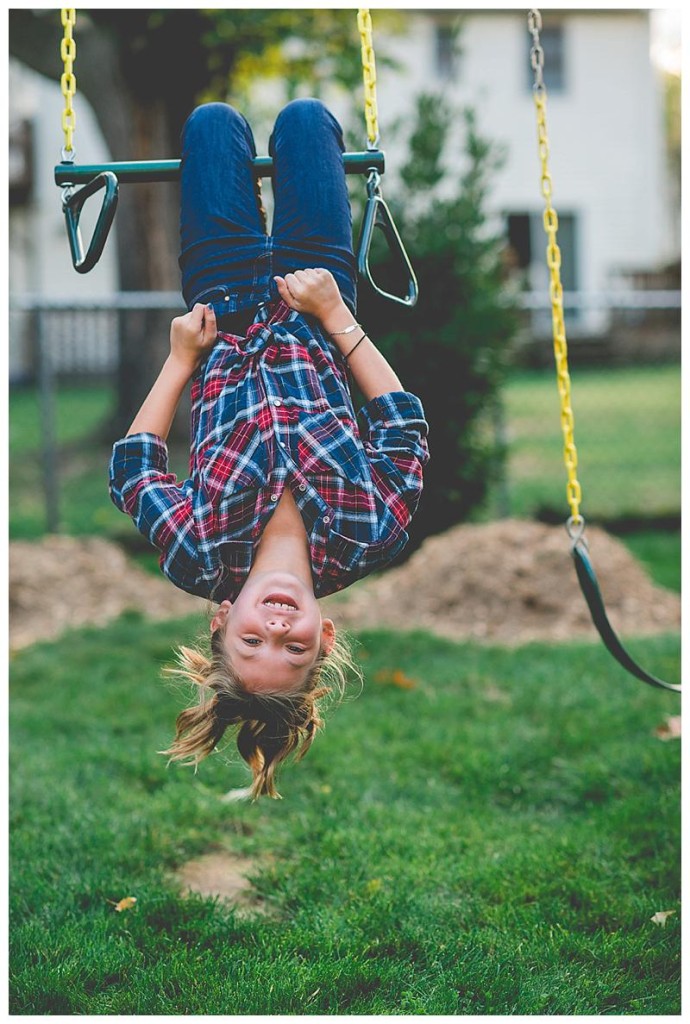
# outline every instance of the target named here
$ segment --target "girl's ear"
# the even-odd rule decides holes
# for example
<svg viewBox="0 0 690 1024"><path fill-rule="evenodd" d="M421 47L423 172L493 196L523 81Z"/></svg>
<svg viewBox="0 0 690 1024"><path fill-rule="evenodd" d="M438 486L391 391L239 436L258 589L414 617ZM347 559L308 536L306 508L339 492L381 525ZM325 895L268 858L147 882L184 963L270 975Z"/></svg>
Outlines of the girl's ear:
<svg viewBox="0 0 690 1024"><path fill-rule="evenodd" d="M324 619L322 623L322 648L326 656L330 655L335 644L335 639L336 633L334 624L331 619Z"/></svg>
<svg viewBox="0 0 690 1024"><path fill-rule="evenodd" d="M228 600L224 600L220 605L210 623L210 629L212 633L226 624L229 611L233 604Z"/></svg>

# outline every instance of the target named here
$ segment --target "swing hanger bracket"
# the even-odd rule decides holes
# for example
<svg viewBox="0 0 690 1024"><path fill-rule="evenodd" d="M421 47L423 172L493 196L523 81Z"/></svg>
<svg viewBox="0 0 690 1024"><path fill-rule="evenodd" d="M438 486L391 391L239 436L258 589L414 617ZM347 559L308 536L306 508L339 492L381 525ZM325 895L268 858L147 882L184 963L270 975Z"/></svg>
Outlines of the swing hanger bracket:
<svg viewBox="0 0 690 1024"><path fill-rule="evenodd" d="M381 176L376 167L370 167L367 180L367 195L370 200L373 197L381 197Z"/></svg>
<svg viewBox="0 0 690 1024"><path fill-rule="evenodd" d="M574 548L580 541L587 546L587 542L584 536L586 524L584 517L579 513L576 515L571 515L566 522L566 529Z"/></svg>

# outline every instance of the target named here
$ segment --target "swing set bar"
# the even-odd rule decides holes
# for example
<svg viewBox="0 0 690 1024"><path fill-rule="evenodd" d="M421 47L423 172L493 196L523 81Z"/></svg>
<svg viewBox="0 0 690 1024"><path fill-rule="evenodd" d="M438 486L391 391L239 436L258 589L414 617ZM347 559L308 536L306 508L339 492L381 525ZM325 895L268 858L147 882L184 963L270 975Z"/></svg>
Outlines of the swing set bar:
<svg viewBox="0 0 690 1024"><path fill-rule="evenodd" d="M55 183L59 186L85 184L105 172L113 172L120 183L169 182L179 180L181 162L178 158L169 160L135 161L79 165L65 161L55 166ZM349 174L369 174L373 169L381 175L385 169L385 159L383 151L379 150L343 153L344 171ZM269 156L258 156L252 161L257 178L271 178L274 172L273 159Z"/></svg>
<svg viewBox="0 0 690 1024"><path fill-rule="evenodd" d="M73 265L79 273L88 273L99 260L115 216L120 183L179 181L181 160L159 160L77 165L66 160L55 167L55 183L63 188L63 208ZM367 200L357 248L357 267L359 275L382 297L408 307L415 306L418 296L417 280L390 211L381 194L380 179L386 162L382 150L343 153L345 173L367 175ZM390 253L406 281L405 295L399 295L388 292L379 287L373 279L369 258L374 232L378 228L383 235ZM85 200L102 189L104 197L90 243L85 251L78 225ZM271 177L274 169L271 156L254 157L253 164L257 177Z"/></svg>

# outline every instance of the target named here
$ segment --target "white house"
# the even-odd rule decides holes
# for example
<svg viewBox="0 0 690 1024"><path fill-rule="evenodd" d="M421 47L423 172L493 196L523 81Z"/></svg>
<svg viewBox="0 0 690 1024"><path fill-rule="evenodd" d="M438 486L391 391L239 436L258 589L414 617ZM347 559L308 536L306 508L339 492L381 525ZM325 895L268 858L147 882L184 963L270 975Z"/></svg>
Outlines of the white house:
<svg viewBox="0 0 690 1024"><path fill-rule="evenodd" d="M651 60L650 11L628 10L560 10L544 13L541 37L548 94L547 109L554 205L559 213L559 240L563 255L563 287L586 292L605 292L630 272L654 269L679 258L678 211L673 206L663 135L663 97L661 77ZM525 10L456 12L445 10L414 13L410 34L395 41L395 55L405 66L398 77L387 70L380 75L379 98L382 123L404 114L415 92L436 90L457 106L470 105L476 110L480 133L506 146L508 158L494 184L492 207L502 218L522 266L528 268L531 288L545 288L543 211L529 52L531 43ZM450 38L453 22L460 15L459 53L454 56Z"/></svg>
<svg viewBox="0 0 690 1024"><path fill-rule="evenodd" d="M54 181L54 166L60 162L64 139L61 124L64 101L58 81L52 82L11 59L9 72L10 138L10 249L9 272L11 293L30 293L57 298L72 294L85 297L106 295L118 290L115 245L108 245L99 263L88 275L77 275L72 267L61 205L61 193ZM77 92L75 146L77 163L95 163L111 159L94 115L86 99ZM85 239L89 235L87 224L90 207L84 206ZM26 178L28 188L24 192L19 183ZM60 31L58 18L57 39Z"/></svg>
<svg viewBox="0 0 690 1024"><path fill-rule="evenodd" d="M97 299L118 292L118 278L114 238L110 239L100 261L90 273L80 276L72 267L59 189L54 182L53 167L60 162L64 140L61 123L64 101L59 85L10 60L9 76L10 126L9 166L10 205L9 224L9 259L10 322L8 364L10 380L21 379L33 373L35 340L33 328L22 311L12 311L12 301L23 295L39 296L48 299ZM97 122L89 105L82 96L78 98L75 146L77 161L93 163L110 159ZM100 347L92 362L104 369L111 366L116 356L115 331L100 330L96 335L84 325L84 339L74 338L72 342L78 346ZM82 218L84 238L88 240L93 226L94 207L86 204ZM55 364L61 363L61 347L53 355Z"/></svg>
<svg viewBox="0 0 690 1024"><path fill-rule="evenodd" d="M544 11L541 38L548 95L547 110L554 206L558 212L563 284L566 290L597 295L631 287L631 274L652 272L680 258L679 214L670 181L664 139L663 82L651 58L651 20L649 10L602 10ZM475 108L480 133L506 147L507 161L495 180L491 204L502 223L531 290L545 291L548 285L535 111L532 95L533 73L529 57L531 42L525 10L442 11L416 14L408 37L396 41L395 54L406 65L398 80L386 72L381 77L380 102L384 118L400 116L415 91L436 89L455 105ZM604 331L610 319L606 310L594 308L580 314L569 313L570 334ZM454 55L451 43L452 26L460 18L459 54ZM548 312L537 321L548 331Z"/></svg>
<svg viewBox="0 0 690 1024"><path fill-rule="evenodd" d="M646 10L571 10L543 11L542 43L544 50L553 198L560 219L559 240L563 255L563 280L566 290L601 293L618 286L633 272L653 271L680 258L679 218L670 184L664 147L662 82L651 58L650 12ZM379 66L378 99L382 144L387 154L386 194L393 190L403 142L393 134L393 125L408 115L419 92L438 92L456 107L473 106L482 135L506 147L507 160L494 182L490 206L502 223L532 290L546 288L540 183L526 10L452 10L404 11L408 31L395 36L378 29L373 11L376 50L393 54L401 70ZM118 289L112 239L97 267L89 275L77 275L71 267L58 190L53 181L53 165L58 162L62 138L60 119L63 102L58 83L50 83L12 62L10 85L10 119L15 128L10 178L21 181L22 123L32 139L33 164L28 166L24 190L15 188L10 217L10 292L32 292L54 297L107 295ZM77 94L76 159L85 163L109 158L85 97ZM350 100L335 92L326 99L343 115ZM461 18L458 52L452 45L453 25Z"/></svg>

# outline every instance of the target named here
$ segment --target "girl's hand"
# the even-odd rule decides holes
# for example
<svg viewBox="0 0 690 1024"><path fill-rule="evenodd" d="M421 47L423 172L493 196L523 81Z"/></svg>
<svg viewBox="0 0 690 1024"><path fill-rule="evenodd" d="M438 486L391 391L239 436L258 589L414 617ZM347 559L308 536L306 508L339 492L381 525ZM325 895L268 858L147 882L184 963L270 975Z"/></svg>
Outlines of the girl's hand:
<svg viewBox="0 0 690 1024"><path fill-rule="evenodd" d="M324 325L341 317L344 311L346 324L348 312L332 274L328 270L321 268L299 270L284 277L274 277L281 297L290 307L300 312L315 316Z"/></svg>
<svg viewBox="0 0 690 1024"><path fill-rule="evenodd" d="M197 303L189 313L172 319L170 341L171 355L175 361L193 372L200 364L205 356L212 350L217 338L217 327L215 314L212 307Z"/></svg>

